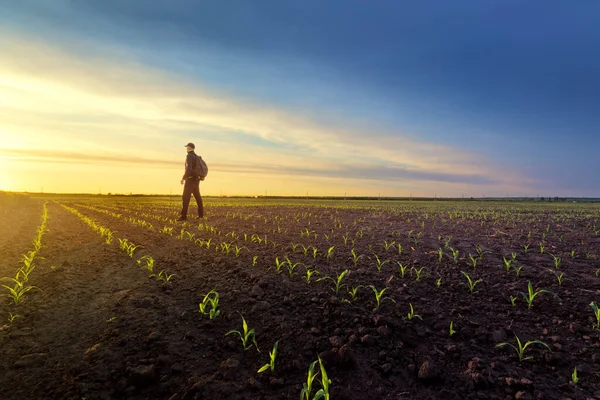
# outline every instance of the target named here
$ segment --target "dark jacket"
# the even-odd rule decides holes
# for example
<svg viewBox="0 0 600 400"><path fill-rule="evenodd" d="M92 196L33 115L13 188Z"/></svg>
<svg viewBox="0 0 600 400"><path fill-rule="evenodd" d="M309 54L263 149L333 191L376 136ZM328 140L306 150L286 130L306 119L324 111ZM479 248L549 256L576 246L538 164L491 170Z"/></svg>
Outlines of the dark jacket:
<svg viewBox="0 0 600 400"><path fill-rule="evenodd" d="M197 156L194 151L190 151L187 155L185 163L185 172L182 179L193 179L193 178L197 179L198 177L194 171L194 169L196 166L197 160Z"/></svg>

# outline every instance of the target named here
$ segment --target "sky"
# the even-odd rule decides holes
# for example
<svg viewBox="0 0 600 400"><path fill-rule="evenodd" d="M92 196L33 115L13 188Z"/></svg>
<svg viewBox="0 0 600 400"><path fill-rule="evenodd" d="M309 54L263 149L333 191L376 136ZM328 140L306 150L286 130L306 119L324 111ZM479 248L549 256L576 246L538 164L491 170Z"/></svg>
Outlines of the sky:
<svg viewBox="0 0 600 400"><path fill-rule="evenodd" d="M191 141L209 166L209 175L201 185L203 195L422 196L440 197L555 196L600 197L600 51L600 2L483 0L405 2L394 0L288 0L168 0L40 0L0 1L0 190L44 192L180 194L186 143Z"/></svg>

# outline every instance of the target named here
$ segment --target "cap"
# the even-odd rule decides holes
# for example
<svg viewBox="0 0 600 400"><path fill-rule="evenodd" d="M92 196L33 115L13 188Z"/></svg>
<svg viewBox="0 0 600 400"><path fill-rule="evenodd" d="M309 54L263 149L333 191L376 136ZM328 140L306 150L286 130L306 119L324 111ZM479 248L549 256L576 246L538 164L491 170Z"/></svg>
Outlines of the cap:
<svg viewBox="0 0 600 400"><path fill-rule="evenodd" d="M189 147L187 146L194 148L195 148L195 145L194 144L190 142L191 143L189 143L184 147Z"/></svg>

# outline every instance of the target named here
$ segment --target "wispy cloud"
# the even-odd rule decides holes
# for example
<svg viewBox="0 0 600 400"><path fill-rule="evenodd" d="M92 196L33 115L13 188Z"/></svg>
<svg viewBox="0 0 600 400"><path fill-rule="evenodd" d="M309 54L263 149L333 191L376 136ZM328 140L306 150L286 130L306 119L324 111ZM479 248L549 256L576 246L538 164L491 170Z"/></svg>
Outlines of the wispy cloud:
<svg viewBox="0 0 600 400"><path fill-rule="evenodd" d="M127 163L173 167L181 167L181 143L191 137L198 137L204 154L209 154L215 171L315 177L346 178L386 181L390 183L418 181L511 187L524 187L532 181L508 169L492 165L482 157L455 147L411 139L401 132L381 128L375 123L372 130L353 128L351 120L347 123L315 121L299 109L293 112L245 99L230 97L206 88L201 83L182 79L167 72L148 68L127 57L124 52L115 47L107 56L73 55L68 50L40 40L6 35L0 38L0 89L5 94L0 100L0 132L10 140L3 140L0 155L17 160L26 157L44 161L111 164ZM24 152L22 146L14 145L23 134L35 138L33 145L44 149ZM132 148L146 149L145 156L131 155ZM67 150L79 146L81 150Z"/></svg>

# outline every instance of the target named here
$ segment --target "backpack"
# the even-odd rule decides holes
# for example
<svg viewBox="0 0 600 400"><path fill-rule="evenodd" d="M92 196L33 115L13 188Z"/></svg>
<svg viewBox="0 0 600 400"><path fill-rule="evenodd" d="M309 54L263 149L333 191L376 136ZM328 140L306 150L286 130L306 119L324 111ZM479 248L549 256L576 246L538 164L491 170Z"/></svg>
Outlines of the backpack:
<svg viewBox="0 0 600 400"><path fill-rule="evenodd" d="M207 165L200 155L196 155L196 161L195 166L193 170L195 175L198 176L201 181L203 181L207 175L208 173L208 169Z"/></svg>

